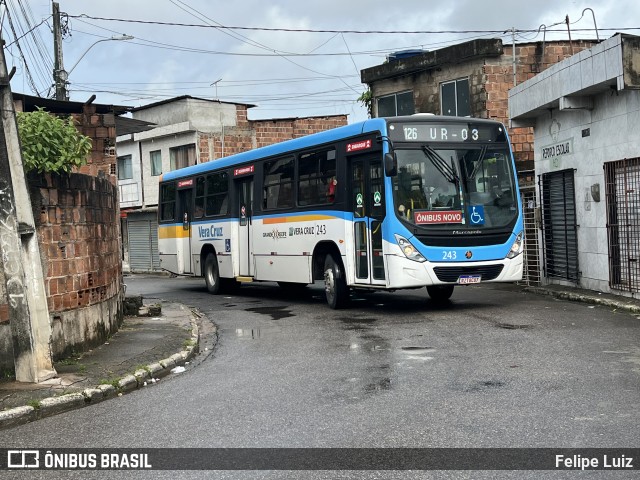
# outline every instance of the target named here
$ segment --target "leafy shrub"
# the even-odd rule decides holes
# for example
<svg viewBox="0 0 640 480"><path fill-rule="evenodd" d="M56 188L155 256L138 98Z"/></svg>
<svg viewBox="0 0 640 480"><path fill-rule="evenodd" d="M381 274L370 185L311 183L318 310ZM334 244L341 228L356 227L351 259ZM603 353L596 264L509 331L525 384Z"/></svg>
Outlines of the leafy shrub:
<svg viewBox="0 0 640 480"><path fill-rule="evenodd" d="M35 112L17 112L18 129L21 143L24 167L27 172L35 170L39 173L48 172L71 172L74 167L79 167L85 164L92 147L91 139L81 134L74 126L73 117L63 118L52 115L40 107Z"/></svg>

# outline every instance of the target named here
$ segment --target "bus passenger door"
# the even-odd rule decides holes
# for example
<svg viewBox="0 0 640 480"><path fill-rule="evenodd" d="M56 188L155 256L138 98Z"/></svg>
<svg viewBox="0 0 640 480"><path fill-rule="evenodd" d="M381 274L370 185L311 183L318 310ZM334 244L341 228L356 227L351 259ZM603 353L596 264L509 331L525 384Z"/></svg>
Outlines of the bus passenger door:
<svg viewBox="0 0 640 480"><path fill-rule="evenodd" d="M254 276L254 270L252 257L253 251L253 242L251 229L252 225L253 205L253 178L249 177L236 180L236 188L239 208L238 215L238 226L239 224L238 237L239 271L239 276Z"/></svg>
<svg viewBox="0 0 640 480"><path fill-rule="evenodd" d="M193 188L179 190L179 215L178 219L182 224L182 228L178 227L180 233L178 242L179 246L178 250L179 254L178 264L180 273L192 273L191 240L191 226L193 211ZM182 263L182 268L179 267Z"/></svg>
<svg viewBox="0 0 640 480"><path fill-rule="evenodd" d="M349 192L353 215L354 241L355 241L354 250L355 281L359 284L386 285L382 238L382 224L385 214L384 183L382 160L377 158L361 158L353 159L350 163L350 179Z"/></svg>

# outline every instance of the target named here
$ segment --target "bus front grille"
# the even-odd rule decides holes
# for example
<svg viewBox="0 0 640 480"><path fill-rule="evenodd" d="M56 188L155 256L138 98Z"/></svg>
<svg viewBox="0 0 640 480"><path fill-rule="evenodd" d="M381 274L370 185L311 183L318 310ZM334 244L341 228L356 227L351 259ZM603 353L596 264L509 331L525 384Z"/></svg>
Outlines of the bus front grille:
<svg viewBox="0 0 640 480"><path fill-rule="evenodd" d="M456 282L461 275L480 275L482 281L486 281L493 280L499 276L503 268L503 264L497 264L493 265L473 266L440 267L435 267L434 271L440 281L447 282Z"/></svg>

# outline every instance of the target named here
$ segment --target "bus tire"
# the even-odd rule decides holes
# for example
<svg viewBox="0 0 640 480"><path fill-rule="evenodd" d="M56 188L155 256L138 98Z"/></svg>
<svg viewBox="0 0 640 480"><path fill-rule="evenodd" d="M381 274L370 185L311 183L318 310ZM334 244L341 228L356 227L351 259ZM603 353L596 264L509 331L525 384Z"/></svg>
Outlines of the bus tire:
<svg viewBox="0 0 640 480"><path fill-rule="evenodd" d="M327 302L330 308L335 309L342 308L347 305L349 298L349 290L346 284L346 280L344 270L340 261L334 259L333 254L327 254L325 258L324 267L324 274L325 294Z"/></svg>
<svg viewBox="0 0 640 480"><path fill-rule="evenodd" d="M219 293L221 284L220 280L218 264L216 255L211 252L206 255L204 266L204 276L208 293L215 294Z"/></svg>
<svg viewBox="0 0 640 480"><path fill-rule="evenodd" d="M454 290L454 285L435 285L433 286L427 286L427 291L431 299L435 302L443 302L449 300Z"/></svg>

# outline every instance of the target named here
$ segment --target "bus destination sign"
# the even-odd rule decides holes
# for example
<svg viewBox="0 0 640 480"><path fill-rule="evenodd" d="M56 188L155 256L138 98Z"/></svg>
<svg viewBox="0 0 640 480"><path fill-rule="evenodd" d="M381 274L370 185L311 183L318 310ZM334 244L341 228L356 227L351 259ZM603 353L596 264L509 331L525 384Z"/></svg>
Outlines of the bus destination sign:
<svg viewBox="0 0 640 480"><path fill-rule="evenodd" d="M234 169L234 177L243 175L252 174L254 173L254 165L249 165L251 166L247 166Z"/></svg>
<svg viewBox="0 0 640 480"><path fill-rule="evenodd" d="M451 123L435 124L437 123L421 124L411 123L413 124L391 124L390 129L392 139L396 141L421 142L425 143L432 142L467 142L465 143L506 141L505 133L502 127L489 126L467 123L461 124Z"/></svg>

